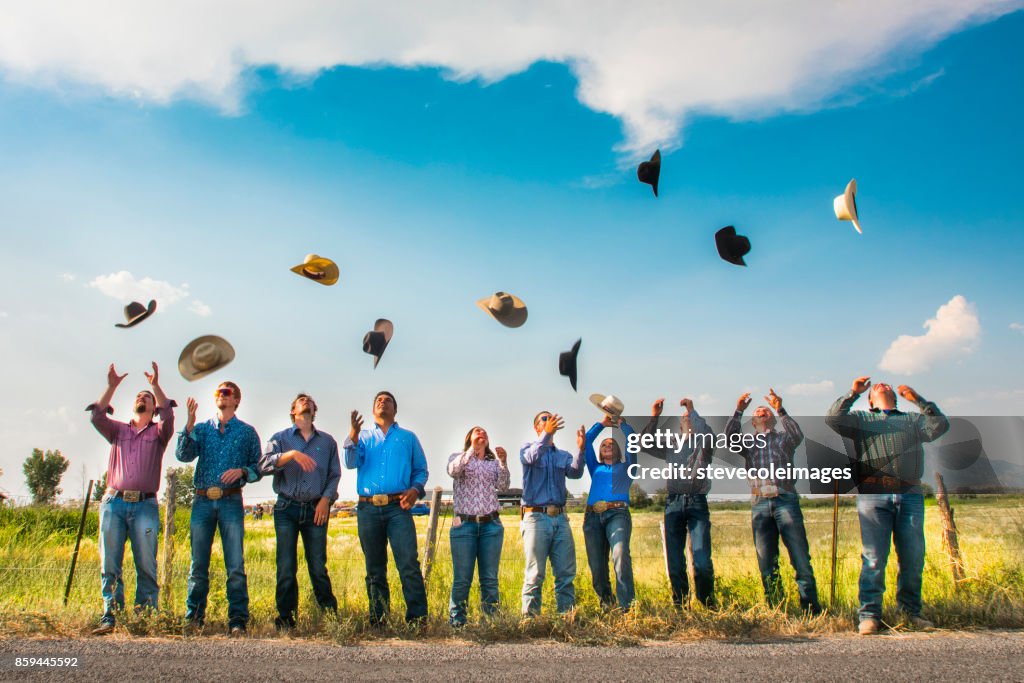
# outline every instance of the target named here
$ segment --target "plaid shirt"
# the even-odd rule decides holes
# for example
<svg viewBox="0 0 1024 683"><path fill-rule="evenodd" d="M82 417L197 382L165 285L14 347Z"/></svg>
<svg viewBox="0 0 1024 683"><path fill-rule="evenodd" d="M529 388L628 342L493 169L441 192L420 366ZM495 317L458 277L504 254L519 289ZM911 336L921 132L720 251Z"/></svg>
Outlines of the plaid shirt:
<svg viewBox="0 0 1024 683"><path fill-rule="evenodd" d="M642 452L670 464L687 466L687 477L677 476L667 480L667 492L671 495L705 495L710 492L712 481L709 477L701 478L695 476L696 470L707 469L712 463L714 451L714 432L704 419L694 410L689 413L691 430L694 435L710 435L710 439L703 440L699 443L705 444L698 448L692 440L687 440L678 454L674 449L645 448ZM641 434L654 433L659 429L660 418L652 417L642 431ZM671 421L666 418L666 427Z"/></svg>
<svg viewBox="0 0 1024 683"><path fill-rule="evenodd" d="M770 470L773 463L776 469L786 468L792 465L794 453L804 438L803 432L796 421L786 413L784 409L780 409L778 414L783 430L779 431L773 430L765 434L765 447L760 447L755 440L755 446L749 448L743 447L742 453L748 467L757 469L766 468ZM795 491L795 483L792 479L775 478L751 480L751 487L760 487L766 484L773 484L781 490ZM725 432L730 441L740 430L741 411L736 411L726 425Z"/></svg>
<svg viewBox="0 0 1024 683"><path fill-rule="evenodd" d="M921 399L916 404L922 413L914 414L894 410L887 414L879 410L851 412L850 408L860 395L852 392L838 398L826 415L826 424L840 435L853 441L857 460L854 469L855 478L860 481L867 476L890 476L911 483L919 481L923 473L923 443L936 440L948 430L949 422L934 403Z"/></svg>

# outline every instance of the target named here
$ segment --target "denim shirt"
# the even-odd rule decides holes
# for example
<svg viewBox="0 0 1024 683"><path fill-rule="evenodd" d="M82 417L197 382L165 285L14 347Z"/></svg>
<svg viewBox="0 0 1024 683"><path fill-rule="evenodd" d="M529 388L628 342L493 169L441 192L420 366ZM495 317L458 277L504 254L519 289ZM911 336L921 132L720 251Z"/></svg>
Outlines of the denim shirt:
<svg viewBox="0 0 1024 683"><path fill-rule="evenodd" d="M545 432L539 440L524 444L520 450L520 460L524 467L522 505L527 506L545 506L549 505L564 506L566 498L565 478L576 479L581 478L584 470L582 452L573 455L566 451L558 449L553 445L553 437Z"/></svg>

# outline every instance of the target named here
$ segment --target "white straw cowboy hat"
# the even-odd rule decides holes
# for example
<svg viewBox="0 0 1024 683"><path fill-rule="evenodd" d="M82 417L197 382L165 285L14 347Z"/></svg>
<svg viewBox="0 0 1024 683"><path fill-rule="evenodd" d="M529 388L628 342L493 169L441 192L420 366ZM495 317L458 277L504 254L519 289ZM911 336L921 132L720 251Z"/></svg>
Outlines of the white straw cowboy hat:
<svg viewBox="0 0 1024 683"><path fill-rule="evenodd" d="M289 269L301 276L323 285L328 286L335 284L339 278L339 269L336 263L330 259L314 254L308 254L302 263L295 266Z"/></svg>
<svg viewBox="0 0 1024 683"><path fill-rule="evenodd" d="M526 305L520 298L508 293L499 291L490 296L476 301L477 305L504 326L514 328L520 327L526 322L528 314Z"/></svg>
<svg viewBox="0 0 1024 683"><path fill-rule="evenodd" d="M215 335L205 335L195 339L186 346L179 357L178 366L179 372L186 381L194 381L212 373L233 361L235 357L235 350L227 340Z"/></svg>
<svg viewBox="0 0 1024 683"><path fill-rule="evenodd" d="M148 306L145 306L139 302L133 301L124 307L124 315L127 323L116 323L115 327L126 328L133 327L147 318L155 312L157 305L156 300L150 300Z"/></svg>
<svg viewBox="0 0 1024 683"><path fill-rule="evenodd" d="M620 419L624 411L624 404L619 398L613 395L604 395L596 393L590 395L589 400L604 413L617 420Z"/></svg>
<svg viewBox="0 0 1024 683"><path fill-rule="evenodd" d="M851 179L848 184L843 194L839 195L834 198L834 209L837 219L842 220L851 220L858 233L862 233L861 227L859 221L855 197L857 189L856 179Z"/></svg>

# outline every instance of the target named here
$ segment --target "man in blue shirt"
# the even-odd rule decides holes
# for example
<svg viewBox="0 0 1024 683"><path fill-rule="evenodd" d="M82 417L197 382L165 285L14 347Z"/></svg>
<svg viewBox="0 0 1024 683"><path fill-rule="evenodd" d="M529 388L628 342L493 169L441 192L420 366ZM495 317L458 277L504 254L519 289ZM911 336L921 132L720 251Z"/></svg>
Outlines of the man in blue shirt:
<svg viewBox="0 0 1024 683"><path fill-rule="evenodd" d="M573 583L576 575L576 557L574 541L568 519L564 509L566 497L565 479L581 479L583 472L583 453L585 434L581 427L577 435L577 452L573 455L554 446L553 439L555 432L564 428L564 420L558 415L544 410L535 416L533 425L539 440L524 444L520 451L520 459L524 468L521 530L525 560L524 584L522 591L522 611L525 616L538 615L541 610L541 592L547 563L550 558L554 581L557 609L561 614L575 607L575 592Z"/></svg>
<svg viewBox="0 0 1024 683"><path fill-rule="evenodd" d="M336 612L337 605L326 566L327 554L327 535L331 504L337 499L341 472L337 443L331 435L316 428L313 422L318 408L313 398L303 392L293 400L290 410L292 426L275 434L270 440L260 462L260 469L263 474L273 473L273 489L278 496L273 515L276 537L276 554L277 576L276 601L278 613L274 624L279 630L293 628L298 604L297 563L297 540L301 533L307 566L315 598L322 611Z"/></svg>
<svg viewBox="0 0 1024 683"><path fill-rule="evenodd" d="M194 478L195 494L190 521L192 561L188 583L186 623L201 629L204 622L209 586L209 566L214 533L220 531L227 577L228 614L230 636L244 636L249 618L247 580L244 568L244 511L241 491L245 484L259 480L260 440L254 428L238 419L235 414L241 399L241 389L233 382L222 382L215 391L217 417L196 425L197 402L191 397L187 400L188 421L178 440L175 457L182 462L197 461Z"/></svg>
<svg viewBox="0 0 1024 683"><path fill-rule="evenodd" d="M389 542L399 573L406 605L406 622L418 622L427 616L427 598L418 560L416 530L410 510L423 495L428 473L425 455L418 439L414 433L399 426L396 421L397 402L391 392L381 391L375 396L373 406L374 426L362 431L363 418L356 410L351 412L351 430L344 443L346 469L357 469L357 522L360 544L364 553L367 576L366 581L371 622L380 625L389 611L390 595L387 577L387 546Z"/></svg>

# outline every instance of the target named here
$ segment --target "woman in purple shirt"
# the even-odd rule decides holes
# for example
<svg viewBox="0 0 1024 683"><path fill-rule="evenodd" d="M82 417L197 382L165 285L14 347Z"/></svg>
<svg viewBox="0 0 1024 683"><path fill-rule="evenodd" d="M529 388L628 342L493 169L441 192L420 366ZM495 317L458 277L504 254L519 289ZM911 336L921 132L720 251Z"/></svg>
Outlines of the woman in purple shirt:
<svg viewBox="0 0 1024 683"><path fill-rule="evenodd" d="M450 624L457 628L466 625L468 599L475 566L479 564L479 578L482 613L490 615L496 611L499 602L498 571L504 535L497 493L508 488L510 480L506 451L501 447L491 450L487 433L484 428L477 426L469 430L465 438L463 451L454 453L449 458L447 469L453 480L454 515L450 535L450 543L453 565L453 582L449 608Z"/></svg>

